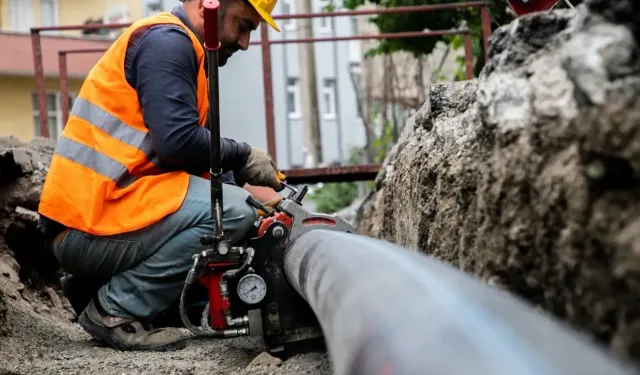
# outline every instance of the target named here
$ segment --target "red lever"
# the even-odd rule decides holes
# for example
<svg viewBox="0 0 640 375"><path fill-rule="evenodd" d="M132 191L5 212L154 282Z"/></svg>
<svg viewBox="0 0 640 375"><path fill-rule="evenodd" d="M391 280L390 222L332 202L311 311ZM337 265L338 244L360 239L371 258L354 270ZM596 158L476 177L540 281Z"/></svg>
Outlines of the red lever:
<svg viewBox="0 0 640 375"><path fill-rule="evenodd" d="M219 10L220 4L218 0L203 0L204 14L204 48L210 51L217 51L220 47L219 32L218 28L219 24Z"/></svg>

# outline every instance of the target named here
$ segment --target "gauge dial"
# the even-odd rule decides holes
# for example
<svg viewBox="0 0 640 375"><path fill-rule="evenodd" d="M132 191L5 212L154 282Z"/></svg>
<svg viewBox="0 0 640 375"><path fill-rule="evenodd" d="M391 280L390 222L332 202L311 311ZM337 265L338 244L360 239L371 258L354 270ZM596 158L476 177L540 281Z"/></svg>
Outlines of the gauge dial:
<svg viewBox="0 0 640 375"><path fill-rule="evenodd" d="M256 274L247 274L240 279L237 286L237 291L238 295L243 302L247 304L256 304L260 302L265 297L266 293L266 283L263 278Z"/></svg>

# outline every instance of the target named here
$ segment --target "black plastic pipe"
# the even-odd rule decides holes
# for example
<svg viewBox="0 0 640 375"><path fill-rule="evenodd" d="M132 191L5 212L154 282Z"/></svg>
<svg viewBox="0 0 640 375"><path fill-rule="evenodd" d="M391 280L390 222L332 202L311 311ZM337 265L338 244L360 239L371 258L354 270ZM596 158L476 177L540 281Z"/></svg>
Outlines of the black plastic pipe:
<svg viewBox="0 0 640 375"><path fill-rule="evenodd" d="M425 255L377 239L338 232L317 230L306 233L290 245L284 257L285 273L290 283L312 307L322 327L335 375L558 375L608 375L637 374L637 369L601 349L586 337L571 330L558 320L511 295L493 288L453 267Z"/></svg>

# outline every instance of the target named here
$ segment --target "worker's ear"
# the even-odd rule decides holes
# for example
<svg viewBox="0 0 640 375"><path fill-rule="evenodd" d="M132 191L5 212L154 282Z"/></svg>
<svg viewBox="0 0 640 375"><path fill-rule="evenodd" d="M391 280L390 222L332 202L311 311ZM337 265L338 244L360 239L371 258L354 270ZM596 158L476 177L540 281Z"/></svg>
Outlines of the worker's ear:
<svg viewBox="0 0 640 375"><path fill-rule="evenodd" d="M200 17L204 17L204 10L203 1L205 0L198 0L198 14Z"/></svg>

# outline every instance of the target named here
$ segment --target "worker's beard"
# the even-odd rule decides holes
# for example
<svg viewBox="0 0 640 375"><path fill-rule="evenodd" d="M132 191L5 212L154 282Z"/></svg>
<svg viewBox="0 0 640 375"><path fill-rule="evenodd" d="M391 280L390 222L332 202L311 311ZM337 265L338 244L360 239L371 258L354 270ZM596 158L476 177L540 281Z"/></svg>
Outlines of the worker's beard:
<svg viewBox="0 0 640 375"><path fill-rule="evenodd" d="M224 47L220 49L218 55L218 66L222 67L222 66L226 65L227 61L230 56Z"/></svg>
<svg viewBox="0 0 640 375"><path fill-rule="evenodd" d="M218 58L218 66L224 66L229 58L230 57L238 50L237 45L238 44L228 44L226 45L222 44L222 46L219 51Z"/></svg>

